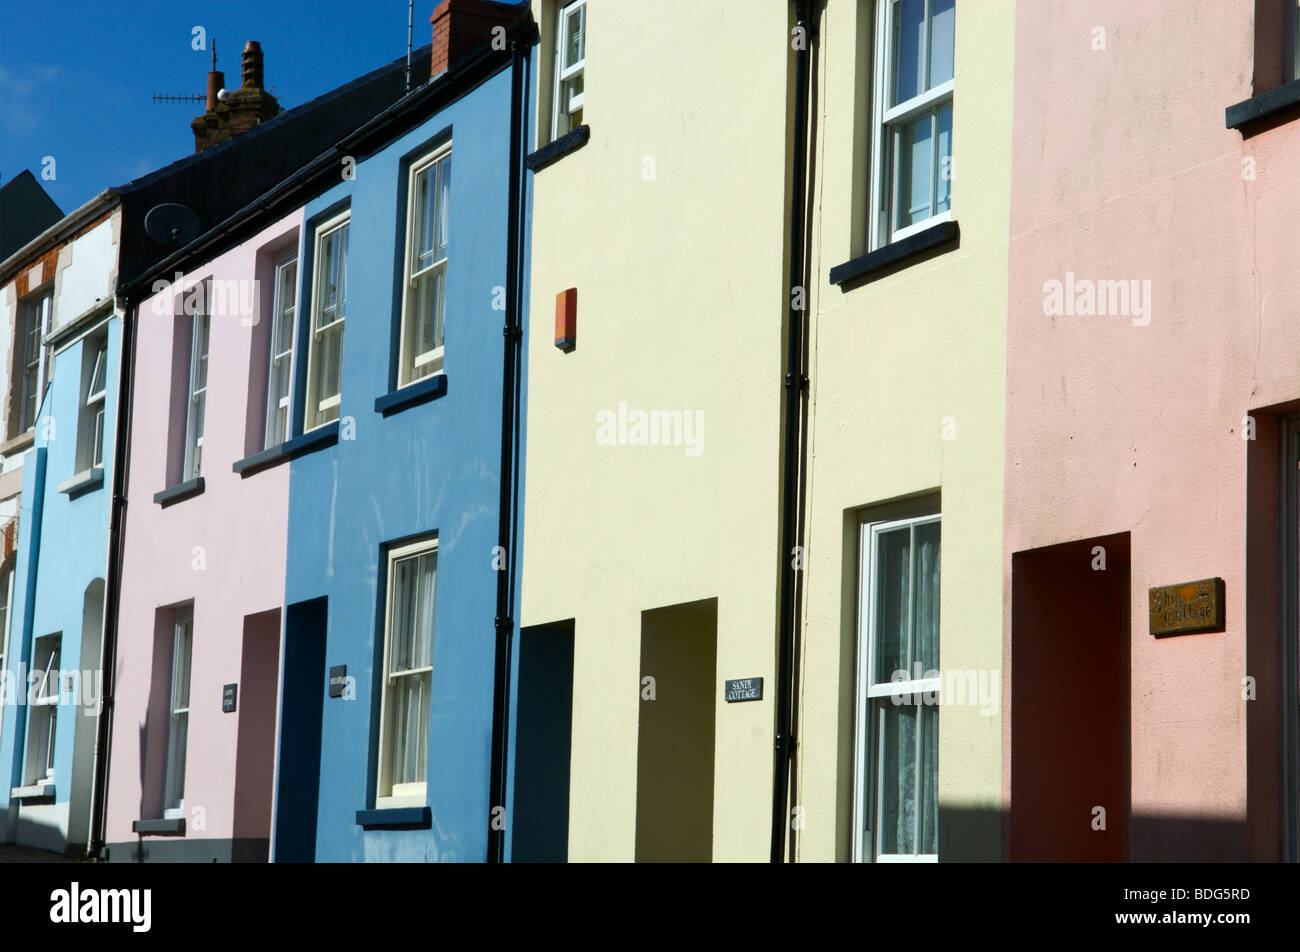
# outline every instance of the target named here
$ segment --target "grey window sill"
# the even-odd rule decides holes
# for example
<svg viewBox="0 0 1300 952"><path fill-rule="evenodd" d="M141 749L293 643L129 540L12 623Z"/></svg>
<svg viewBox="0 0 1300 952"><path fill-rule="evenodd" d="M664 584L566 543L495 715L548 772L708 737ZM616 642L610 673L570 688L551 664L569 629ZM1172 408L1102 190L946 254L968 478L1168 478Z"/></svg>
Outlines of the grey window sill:
<svg viewBox="0 0 1300 952"><path fill-rule="evenodd" d="M204 477L200 476L172 486L154 494L154 501L164 508L181 501L203 493L205 488Z"/></svg>
<svg viewBox="0 0 1300 952"><path fill-rule="evenodd" d="M232 464L232 471L245 478L289 460L290 456L285 451L286 443L280 443L239 460Z"/></svg>
<svg viewBox="0 0 1300 952"><path fill-rule="evenodd" d="M336 420L294 437L282 444L280 448L287 458L294 459L315 451L337 444L339 436L339 421Z"/></svg>
<svg viewBox="0 0 1300 952"><path fill-rule="evenodd" d="M366 829L431 829L431 807L400 807L381 809L358 810L356 814L356 824Z"/></svg>
<svg viewBox="0 0 1300 952"><path fill-rule="evenodd" d="M152 835L159 836L184 836L186 831L186 820L182 817L176 818L154 819L139 819L132 822L132 832L142 836Z"/></svg>
<svg viewBox="0 0 1300 952"><path fill-rule="evenodd" d="M960 235L957 221L953 220L941 223L832 268L829 277L830 283L842 286L872 280L940 249L949 250L943 246L956 247Z"/></svg>
<svg viewBox="0 0 1300 952"><path fill-rule="evenodd" d="M70 498L76 498L81 495L102 487L104 480L103 466L96 466L76 474L58 485L58 492L69 495Z"/></svg>
<svg viewBox="0 0 1300 952"><path fill-rule="evenodd" d="M56 792L55 785L51 783L41 783L11 788L10 798L14 800L48 800L53 801Z"/></svg>
<svg viewBox="0 0 1300 952"><path fill-rule="evenodd" d="M445 373L439 373L422 379L376 398L374 406L376 411L386 417L408 408L434 400L446 394L447 390L447 378Z"/></svg>
<svg viewBox="0 0 1300 952"><path fill-rule="evenodd" d="M1226 108L1225 113L1225 128L1241 130L1252 124L1280 116L1287 111L1300 106L1300 80L1294 80ZM1296 117L1300 119L1300 109L1297 109Z"/></svg>
<svg viewBox="0 0 1300 952"><path fill-rule="evenodd" d="M584 146L590 139L589 125L583 124L525 157L525 165L529 170L536 172Z"/></svg>

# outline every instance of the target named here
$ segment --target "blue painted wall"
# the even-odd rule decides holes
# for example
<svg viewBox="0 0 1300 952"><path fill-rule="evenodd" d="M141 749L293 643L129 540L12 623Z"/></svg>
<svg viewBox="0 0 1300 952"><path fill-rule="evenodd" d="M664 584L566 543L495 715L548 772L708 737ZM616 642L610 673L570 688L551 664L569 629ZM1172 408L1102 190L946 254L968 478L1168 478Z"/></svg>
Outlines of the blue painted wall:
<svg viewBox="0 0 1300 952"><path fill-rule="evenodd" d="M75 475L84 339L57 354L37 420L34 446L24 463L22 502L10 617L10 651L5 664L15 672L20 661L30 664L33 638L62 632L60 667L67 672L81 668L83 611L86 589L106 575L122 322L115 314L108 323L104 438L104 480L101 486L76 496L58 491L59 484ZM68 696L59 708L56 727L55 798L61 825L49 831L42 845L60 850L67 831L66 809L72 790L75 731L94 731L95 719L80 702L91 689L78 685L76 700ZM25 708L4 706L0 756L6 779L18 785L24 761ZM0 806L11 807L9 782L0 789ZM75 769L88 773L92 765L82 762ZM32 842L30 836L20 830L19 841ZM34 819L40 807L28 812Z"/></svg>
<svg viewBox="0 0 1300 952"><path fill-rule="evenodd" d="M355 179L344 181L306 205L296 378L295 432L301 433L313 222L350 202L347 321L343 354L339 441L291 461L286 605L326 598L325 665L344 665L355 680L355 700L331 699L320 682L321 740L315 855L321 861L445 860L482 861L487 852L496 593L492 548L497 544L504 312L493 308L494 289L506 286L511 70L507 68L375 154L358 157ZM387 544L436 530L439 541L427 782L431 830L362 830L355 813L374 806L378 699ZM390 392L403 260L405 161L448 132L453 140L445 335L447 394L384 418L374 407L375 398ZM281 739L280 768L304 760L288 735ZM295 807L280 798L276 828ZM526 337L518 350L521 363L527 353Z"/></svg>

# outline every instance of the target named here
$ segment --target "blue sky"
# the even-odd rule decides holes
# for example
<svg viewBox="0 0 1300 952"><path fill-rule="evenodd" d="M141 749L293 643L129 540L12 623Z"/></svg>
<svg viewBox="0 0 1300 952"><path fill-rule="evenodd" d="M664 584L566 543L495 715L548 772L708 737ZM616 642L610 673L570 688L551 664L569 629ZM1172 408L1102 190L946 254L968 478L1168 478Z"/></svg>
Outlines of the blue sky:
<svg viewBox="0 0 1300 952"><path fill-rule="evenodd" d="M204 94L211 52L192 50L192 28L202 26L217 45L218 65L231 89L240 83L240 54L247 39L259 40L265 55L265 83L288 109L406 54L407 0L57 0L0 0L0 177L5 183L27 168L40 180L44 156L54 157L55 180L40 183L66 214L107 188L124 183L193 152L194 144L188 122L203 111L202 104L154 104L153 94ZM430 16L437 0L416 0L413 33L415 49L431 42Z"/></svg>

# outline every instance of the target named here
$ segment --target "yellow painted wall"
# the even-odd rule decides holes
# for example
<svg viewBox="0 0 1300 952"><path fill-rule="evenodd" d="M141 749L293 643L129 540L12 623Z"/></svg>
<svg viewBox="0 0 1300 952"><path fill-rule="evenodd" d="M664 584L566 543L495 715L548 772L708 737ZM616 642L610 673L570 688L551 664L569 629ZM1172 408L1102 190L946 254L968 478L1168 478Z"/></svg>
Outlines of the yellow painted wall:
<svg viewBox="0 0 1300 952"><path fill-rule="evenodd" d="M706 0L647 3L593 0L589 4L584 119L592 131L588 145L534 174L522 604L519 623L528 626L574 618L575 643L569 856L576 861L634 859L641 611L717 597L717 667L713 855L716 860L763 860L769 850L780 474L779 437L784 299L788 86L788 4ZM622 402L631 408L703 412L703 452L689 457L683 447L598 445L597 414ZM577 349L566 356L552 345L555 295L570 286L578 290ZM532 3L542 31L540 109L548 117L554 14L552 3ZM723 703L723 679L764 676L768 696L760 702Z"/></svg>
<svg viewBox="0 0 1300 952"><path fill-rule="evenodd" d="M1004 384L1010 189L1013 0L957 0L951 212L961 228L960 247L845 292L828 282L829 269L862 253L863 212L869 203L864 115L869 103L870 46L861 30L873 24L870 0L831 2L821 25L812 294L810 468L798 803L807 811L798 854L805 861L848 859L851 839L853 711L858 555L856 509L934 490L942 495L941 669L1001 669L1003 617L1002 528ZM1000 858L1001 719L970 707L941 707L939 757L940 859ZM952 417L956 439L943 440L944 417Z"/></svg>

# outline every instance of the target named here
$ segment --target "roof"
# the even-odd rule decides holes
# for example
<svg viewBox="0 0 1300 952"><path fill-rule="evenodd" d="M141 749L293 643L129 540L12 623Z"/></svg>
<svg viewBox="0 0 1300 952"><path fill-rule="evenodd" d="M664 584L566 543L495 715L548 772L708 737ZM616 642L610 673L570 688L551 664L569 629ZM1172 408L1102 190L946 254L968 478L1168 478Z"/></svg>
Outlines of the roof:
<svg viewBox="0 0 1300 952"><path fill-rule="evenodd" d="M0 187L0 261L4 260L63 217L63 213L45 191L31 171L26 169Z"/></svg>

